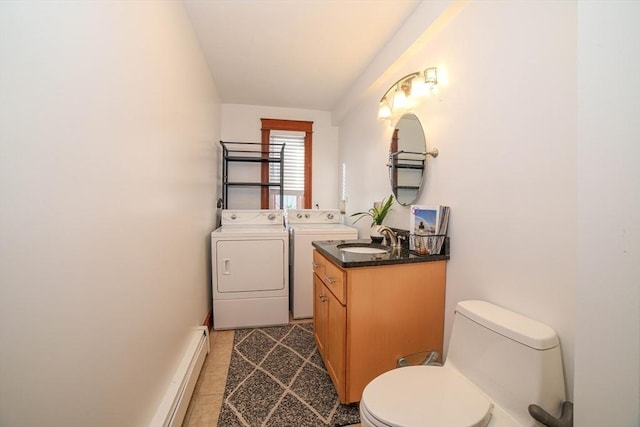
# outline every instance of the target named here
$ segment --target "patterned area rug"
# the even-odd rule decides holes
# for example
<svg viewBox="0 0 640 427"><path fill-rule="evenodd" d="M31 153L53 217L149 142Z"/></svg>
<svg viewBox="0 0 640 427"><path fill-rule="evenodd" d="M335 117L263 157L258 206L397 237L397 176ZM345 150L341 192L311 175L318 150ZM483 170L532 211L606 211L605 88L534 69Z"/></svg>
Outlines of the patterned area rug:
<svg viewBox="0 0 640 427"><path fill-rule="evenodd" d="M343 426L360 423L357 405L341 405L337 394L316 347L313 337L313 323L303 323L284 326L236 330L223 402L217 427L264 427L271 426L276 427L293 426L300 427L331 426Z"/></svg>

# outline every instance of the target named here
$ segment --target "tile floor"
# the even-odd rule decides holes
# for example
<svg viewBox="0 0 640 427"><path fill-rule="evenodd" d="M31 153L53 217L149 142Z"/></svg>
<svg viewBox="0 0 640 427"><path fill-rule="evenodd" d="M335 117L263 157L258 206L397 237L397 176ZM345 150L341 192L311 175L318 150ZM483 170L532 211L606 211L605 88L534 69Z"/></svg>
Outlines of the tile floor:
<svg viewBox="0 0 640 427"><path fill-rule="evenodd" d="M225 331L211 331L210 336L211 350L205 361L194 391L192 398L183 422L183 427L216 427L222 403L233 344L234 334L233 330ZM361 426L358 424L351 427Z"/></svg>
<svg viewBox="0 0 640 427"><path fill-rule="evenodd" d="M234 330L210 332L210 352L205 361L197 383L183 423L183 427L216 427L222 403L233 344Z"/></svg>

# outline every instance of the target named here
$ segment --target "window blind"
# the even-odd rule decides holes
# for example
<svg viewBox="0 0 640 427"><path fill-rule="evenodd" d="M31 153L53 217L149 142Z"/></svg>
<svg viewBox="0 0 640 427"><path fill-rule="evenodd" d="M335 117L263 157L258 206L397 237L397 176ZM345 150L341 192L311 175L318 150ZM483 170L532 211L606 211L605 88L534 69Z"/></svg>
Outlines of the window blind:
<svg viewBox="0 0 640 427"><path fill-rule="evenodd" d="M270 138L270 144L285 144L283 166L284 164L284 192L290 194L302 194L304 191L304 178L305 174L304 167L304 149L305 147L304 134L296 135L279 135L271 133ZM279 182L280 178L280 164L273 162L270 166L270 182ZM281 148L277 146L270 149L277 151Z"/></svg>

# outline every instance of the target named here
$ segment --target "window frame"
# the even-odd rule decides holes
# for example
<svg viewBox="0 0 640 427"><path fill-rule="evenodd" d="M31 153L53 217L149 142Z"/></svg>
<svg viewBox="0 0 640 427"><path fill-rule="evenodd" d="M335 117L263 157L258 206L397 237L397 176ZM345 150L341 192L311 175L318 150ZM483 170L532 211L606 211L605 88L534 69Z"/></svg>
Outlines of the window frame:
<svg viewBox="0 0 640 427"><path fill-rule="evenodd" d="M268 153L268 146L270 142L271 131L296 131L305 133L304 142L304 147L305 151L304 158L304 169L305 173L304 182L303 208L308 209L312 208L312 198L311 189L312 181L311 177L312 173L312 145L313 121L308 121L277 119L261 118L261 135L262 151ZM269 188L264 186L261 190L261 209L269 209ZM269 182L269 167L267 163L262 163L261 176L262 182Z"/></svg>

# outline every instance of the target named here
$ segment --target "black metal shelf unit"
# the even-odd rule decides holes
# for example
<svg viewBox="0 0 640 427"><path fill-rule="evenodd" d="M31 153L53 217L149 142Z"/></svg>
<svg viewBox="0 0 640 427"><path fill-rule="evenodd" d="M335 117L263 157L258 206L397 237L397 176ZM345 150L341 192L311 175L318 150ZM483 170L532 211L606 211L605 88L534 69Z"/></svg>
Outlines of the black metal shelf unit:
<svg viewBox="0 0 640 427"><path fill-rule="evenodd" d="M396 190L419 190L421 186L420 184L416 185L398 185L398 170L403 169L415 170L423 172L425 167L426 153L406 151L401 150L397 152L393 152L389 154L389 161L388 166L394 194Z"/></svg>
<svg viewBox="0 0 640 427"><path fill-rule="evenodd" d="M279 188L280 200L283 200L284 178L284 169L283 165L285 144L268 144L244 142L230 142L220 141L222 148L222 189L223 193L222 202L222 208L226 209L228 206L228 193L229 187L275 187ZM269 181L263 182L229 181L229 164L234 162L255 163L279 163L279 182L274 182Z"/></svg>

